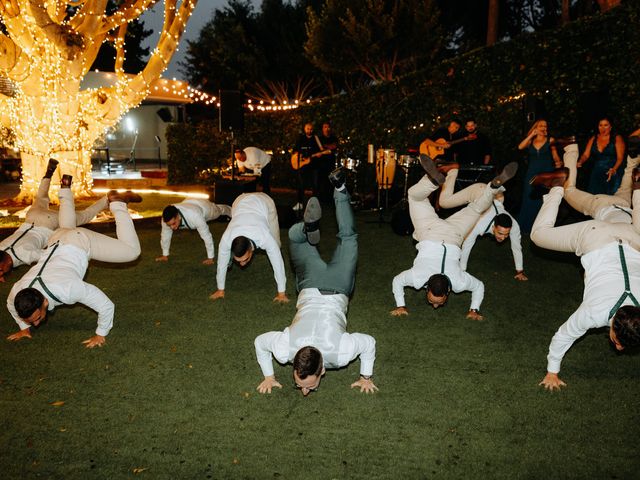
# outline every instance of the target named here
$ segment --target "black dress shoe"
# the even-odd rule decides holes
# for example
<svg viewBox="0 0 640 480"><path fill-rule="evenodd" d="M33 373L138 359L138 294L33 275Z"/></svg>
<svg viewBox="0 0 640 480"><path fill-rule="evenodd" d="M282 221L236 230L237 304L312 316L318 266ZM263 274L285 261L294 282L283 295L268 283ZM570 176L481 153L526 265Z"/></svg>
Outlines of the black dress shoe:
<svg viewBox="0 0 640 480"><path fill-rule="evenodd" d="M340 189L345 185L346 181L346 173L343 167L339 167L333 171L329 174L328 178L331 183L336 189Z"/></svg>

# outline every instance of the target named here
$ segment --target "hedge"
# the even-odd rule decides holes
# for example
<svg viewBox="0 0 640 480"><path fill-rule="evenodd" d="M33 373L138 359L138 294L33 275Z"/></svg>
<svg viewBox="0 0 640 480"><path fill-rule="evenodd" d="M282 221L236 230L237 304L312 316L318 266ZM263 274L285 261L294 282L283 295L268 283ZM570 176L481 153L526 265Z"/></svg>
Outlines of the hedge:
<svg viewBox="0 0 640 480"><path fill-rule="evenodd" d="M452 117L474 117L482 130L491 138L496 162L500 165L518 157L517 146L529 126L523 116L523 102L526 97L540 99L544 104L552 136L579 135L584 142L589 132L583 128L580 116L581 104L589 93L605 92L611 101L608 113L612 115L620 132L627 133L640 126L639 90L640 37L638 31L640 8L637 2L629 2L607 13L583 18L558 29L524 35L513 40L477 50L434 65L428 65L420 71L394 81L365 88L353 93L339 95L290 111L253 113L245 115L245 133L238 139L240 143L274 151L274 185L293 185L291 168L276 166L288 162L288 153L305 121L321 122L330 118L335 133L342 139L342 152L365 159L367 144L403 151L410 147L415 147L435 129ZM195 180L202 167L215 165L228 156L229 144L217 132L216 125L172 125L168 133L169 155L169 182L176 183Z"/></svg>

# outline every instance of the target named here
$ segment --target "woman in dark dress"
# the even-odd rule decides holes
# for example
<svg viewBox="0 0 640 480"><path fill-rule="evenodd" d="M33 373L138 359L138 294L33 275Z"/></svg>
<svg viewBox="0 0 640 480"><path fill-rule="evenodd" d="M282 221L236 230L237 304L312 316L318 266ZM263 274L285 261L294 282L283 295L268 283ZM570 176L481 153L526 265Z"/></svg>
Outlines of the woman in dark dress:
<svg viewBox="0 0 640 480"><path fill-rule="evenodd" d="M522 202L518 222L522 231L529 233L539 210L542 205L542 196L544 191L538 187L531 186L529 182L537 174L551 171L562 166L562 161L557 152L554 139L548 135L548 126L546 120L540 119L535 122L526 136L520 143L518 147L519 150L527 150L528 158L528 167L525 176Z"/></svg>
<svg viewBox="0 0 640 480"><path fill-rule="evenodd" d="M604 194L613 195L619 187L622 177L624 169L623 161L624 157L625 145L623 138L615 133L613 129L612 123L608 117L604 117L599 120L597 127L597 133L589 139L584 151L578 161L577 166L580 167L588 160L592 158L594 162L587 189L587 191L593 194Z"/></svg>

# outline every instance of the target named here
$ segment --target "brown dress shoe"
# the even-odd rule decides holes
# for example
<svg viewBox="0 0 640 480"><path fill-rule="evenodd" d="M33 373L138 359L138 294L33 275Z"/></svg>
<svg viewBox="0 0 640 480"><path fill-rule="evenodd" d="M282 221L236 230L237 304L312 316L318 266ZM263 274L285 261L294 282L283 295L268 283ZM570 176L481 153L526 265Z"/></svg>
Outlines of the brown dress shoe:
<svg viewBox="0 0 640 480"><path fill-rule="evenodd" d="M142 197L139 195L131 191L119 192L115 190L110 190L107 194L108 201L111 202L137 203L142 202Z"/></svg>
<svg viewBox="0 0 640 480"><path fill-rule="evenodd" d="M550 172L545 172L538 174L531 179L529 183L534 186L543 186L550 189L550 188L558 186L563 186L569 175L569 170L567 167L563 167Z"/></svg>
<svg viewBox="0 0 640 480"><path fill-rule="evenodd" d="M70 187L72 183L72 176L70 175L64 174L66 175L62 175L61 182L61 188L70 188Z"/></svg>
<svg viewBox="0 0 640 480"><path fill-rule="evenodd" d="M459 163L455 162L448 162L444 163L441 163L437 164L437 168L440 173L446 174L451 170L455 169L459 169L460 167Z"/></svg>

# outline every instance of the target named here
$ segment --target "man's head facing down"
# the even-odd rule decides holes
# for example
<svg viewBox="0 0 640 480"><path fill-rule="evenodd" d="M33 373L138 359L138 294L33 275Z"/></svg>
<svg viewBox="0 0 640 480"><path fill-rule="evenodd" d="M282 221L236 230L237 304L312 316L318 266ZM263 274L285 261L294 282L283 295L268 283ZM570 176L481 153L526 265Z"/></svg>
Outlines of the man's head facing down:
<svg viewBox="0 0 640 480"><path fill-rule="evenodd" d="M513 224L511 217L506 214L502 213L497 215L494 219L494 225L492 231L494 237L497 242L502 242L508 238Z"/></svg>
<svg viewBox="0 0 640 480"><path fill-rule="evenodd" d="M175 231L180 227L181 221L181 216L179 211L174 205L170 205L165 207L163 211L162 218L165 224Z"/></svg>
<svg viewBox="0 0 640 480"><path fill-rule="evenodd" d="M231 249L233 260L237 263L242 267L246 266L251 260L253 255L253 245L251 241L247 237L239 236L234 238L231 245Z"/></svg>
<svg viewBox="0 0 640 480"><path fill-rule="evenodd" d="M306 396L311 392L316 390L319 386L321 379L325 372L322 355L320 351L316 348L311 346L305 346L298 350L293 361L293 376L296 387L300 389L303 395Z"/></svg>
<svg viewBox="0 0 640 480"><path fill-rule="evenodd" d="M48 301L41 292L33 288L25 288L18 292L14 300L14 306L19 316L25 323L36 326L40 323L45 320L47 313Z"/></svg>
<svg viewBox="0 0 640 480"><path fill-rule="evenodd" d="M631 306L627 305L619 308L613 318L611 323L610 334L610 340L618 351L639 346L640 344L640 307Z"/></svg>
<svg viewBox="0 0 640 480"><path fill-rule="evenodd" d="M4 281L5 276L10 273L13 267L13 260L11 256L5 251L0 251L0 281Z"/></svg>
<svg viewBox="0 0 640 480"><path fill-rule="evenodd" d="M239 148L235 148L234 153L235 159L240 162L242 162L246 161L247 157L245 152L241 149Z"/></svg>
<svg viewBox="0 0 640 480"><path fill-rule="evenodd" d="M446 303L451 290L451 284L449 278L443 274L435 274L430 277L426 284L427 290L427 301L435 308L442 306Z"/></svg>

